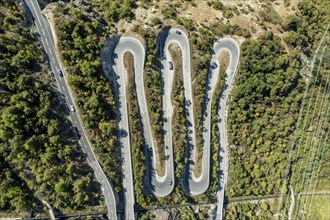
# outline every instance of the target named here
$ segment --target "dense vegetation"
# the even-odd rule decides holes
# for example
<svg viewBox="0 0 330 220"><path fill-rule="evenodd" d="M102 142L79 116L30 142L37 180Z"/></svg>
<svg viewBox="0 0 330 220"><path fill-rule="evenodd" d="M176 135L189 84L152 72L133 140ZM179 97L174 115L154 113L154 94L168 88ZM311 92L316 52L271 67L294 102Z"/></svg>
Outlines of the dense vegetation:
<svg viewBox="0 0 330 220"><path fill-rule="evenodd" d="M294 151L292 165L290 183L296 193L305 192L310 192L330 189L326 175L330 172L327 168L329 164L330 151L326 146L330 145L329 134L330 125L329 122L330 118L329 103L329 91L330 86L329 77L330 72L327 66L329 62L329 55L330 49L327 45L324 49L325 44L320 48L324 51L319 51L318 56L318 60L315 64L313 73L313 77L310 82L306 98L302 106L302 113L296 136L296 142L294 147Z"/></svg>
<svg viewBox="0 0 330 220"><path fill-rule="evenodd" d="M318 42L321 38L327 25L329 24L330 18L330 6L327 1L317 0L307 1L305 0L298 4L298 11L293 15L289 16L283 21L282 26L283 29L288 32L285 36L285 41L292 47L300 50L309 57L313 55L318 45Z"/></svg>
<svg viewBox="0 0 330 220"><path fill-rule="evenodd" d="M75 94L75 100L80 109L81 117L84 125L88 131L89 137L103 169L105 173L113 183L117 192L119 192L122 184L121 177L120 149L117 144L117 136L114 92L113 91L108 80L103 73L102 66L100 59L100 51L103 46L106 34L101 23L96 20L91 19L78 9L71 7L60 8L61 13L66 14L70 19L63 18L60 14L56 14L56 28L61 56L66 67L66 71L69 75L69 82Z"/></svg>
<svg viewBox="0 0 330 220"><path fill-rule="evenodd" d="M98 11L101 11L102 16L109 25L113 24L114 22L118 22L118 20L123 19L127 19L125 20L130 21L134 16L132 9L136 6L134 0L124 0L126 1L114 0L110 1L106 0L93 0L89 2L91 3L91 5L95 7Z"/></svg>
<svg viewBox="0 0 330 220"><path fill-rule="evenodd" d="M273 7L266 6L266 7L259 12L259 14L264 21L269 22L274 24L278 24L282 22L282 20L279 14L275 11Z"/></svg>
<svg viewBox="0 0 330 220"><path fill-rule="evenodd" d="M259 195L278 193L281 180L284 176L288 150L288 146L295 124L294 118L298 117L304 84L298 72L300 64L296 52L288 55L280 44L280 40L270 32L259 41L251 40L245 41L241 46L241 51L242 55L240 63L239 74L235 83L236 84L232 91L232 100L229 106L228 127L229 125L229 141L232 145L230 152L230 167L228 187L228 196Z"/></svg>
<svg viewBox="0 0 330 220"><path fill-rule="evenodd" d="M330 151L328 147L330 143L329 135L330 125L330 111L329 86L330 73L328 65L330 48L327 41L323 41L317 54L317 58L312 73L313 77L309 81L308 87L305 92L306 94L302 107L301 115L298 120L294 141L292 141L290 162L287 169L289 175L283 183L282 193L287 191L288 196L294 193L312 193L329 190L329 167ZM314 205L314 197L308 197L300 198L299 201L295 201L295 211L291 214L295 218L303 218L312 213L316 213L318 209ZM284 199L280 205L289 208L290 206L290 199ZM318 216L325 215L323 210Z"/></svg>
<svg viewBox="0 0 330 220"><path fill-rule="evenodd" d="M228 120L229 128L229 142L233 144L230 151L232 158L229 165L230 169L227 195L231 197L257 195L279 194L287 165L289 153L299 112L302 104L305 85L305 81L299 72L305 63L300 57L301 51L310 59L317 46L322 35L329 22L329 11L322 1L305 1L298 4L299 10L296 15L287 17L283 23L283 28L290 32L284 36L286 41L291 47L290 54L287 54L281 44L279 39L270 32L259 40L247 40L241 45L242 55L235 88L233 89ZM320 77L316 86L325 88L325 80L322 82ZM309 125L314 127L319 123L315 120ZM287 187L284 193L288 192ZM290 38L294 36L294 41ZM310 88L314 90L319 88Z"/></svg>
<svg viewBox="0 0 330 220"><path fill-rule="evenodd" d="M36 39L26 27L22 17L23 11L11 1L1 0L0 5L0 92L1 96L0 105L0 210L21 211L28 211L32 209L40 209L42 200L48 202L51 206L61 209L65 208L80 209L86 206L99 204L100 189L93 178L93 174L77 144L70 121L68 121L65 107L58 92L52 89L45 67L39 64L44 62L41 52L41 45L38 45Z"/></svg>

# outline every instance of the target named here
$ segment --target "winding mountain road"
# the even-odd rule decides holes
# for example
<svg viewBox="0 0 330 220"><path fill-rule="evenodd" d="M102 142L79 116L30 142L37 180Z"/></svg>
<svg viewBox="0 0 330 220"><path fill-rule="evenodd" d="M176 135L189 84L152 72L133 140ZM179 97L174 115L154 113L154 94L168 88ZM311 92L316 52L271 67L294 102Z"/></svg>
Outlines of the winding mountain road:
<svg viewBox="0 0 330 220"><path fill-rule="evenodd" d="M174 176L173 157L171 156L169 158L165 163L165 175L161 176L157 175L156 170L155 148L153 138L150 121L148 113L147 103L144 88L144 77L143 70L145 59L145 49L141 42L134 38L130 37L121 37L113 50L110 51L110 57L118 57L110 63L112 67L112 77L116 79L117 84L116 85L117 95L119 103L119 131L126 135L119 135L121 144L124 153L123 156L126 159L122 162L127 164L128 168L127 170L131 172L125 172L125 178L128 178L127 183L130 187L126 191L126 198L130 197L130 201L133 202L134 198L132 175L129 134L129 129L127 109L126 89L127 83L127 72L124 65L124 54L128 52L132 53L134 58L135 81L136 89L140 112L142 120L145 142L150 153L148 157L148 162L152 167L148 170L151 181L149 188L156 195L162 197L168 195L173 190L174 184ZM169 148L165 150L167 155L172 155L172 149L170 144ZM172 184L168 184L172 181Z"/></svg>
<svg viewBox="0 0 330 220"><path fill-rule="evenodd" d="M171 94L173 82L174 70L168 65L172 59L168 48L171 43L178 44L182 52L182 58L184 89L187 117L188 124L187 143L190 152L188 165L184 176L183 183L187 192L193 195L203 194L209 186L210 158L211 104L219 73L219 67L218 56L223 49L230 52L230 64L227 70L226 85L219 103L219 118L218 124L220 132L220 158L220 168L224 171L220 178L218 196L218 202L217 219L221 219L225 184L227 173L226 148L227 144L226 129L226 105L229 92L235 76L239 59L239 46L235 41L229 38L220 39L214 45L211 63L216 63L217 67L209 70L208 81L208 89L206 95L206 106L203 124L203 144L202 171L199 177L194 176L195 152L195 130L193 110L193 102L191 82L191 69L189 40L184 32L175 28L163 31L160 37L160 42L163 86L164 133L165 153L167 159L165 163L165 175L161 176L156 173L156 155L144 88L144 76L143 71L146 53L144 47L140 41L131 37L121 37L115 47L110 53L112 70L115 77L119 110L118 118L122 151L124 182L125 219L134 219L134 201L133 179L131 158L129 125L127 111L126 89L127 81L127 72L124 65L124 52L131 52L134 57L135 79L138 101L142 119L144 136L149 154L147 157L149 166L148 173L150 180L149 187L156 196L163 197L169 195L173 190L175 184L172 141L172 128L173 107L171 103ZM116 196L110 183L107 179L92 150L77 112L71 112L70 117L73 123L81 132L79 143L86 154L89 162L98 180L101 184L105 198L110 219L117 219L116 206ZM32 14L46 52L50 59L50 65L54 72L61 68L54 47L54 42L51 32L51 27L42 13L37 0L27 0L26 2ZM59 90L65 95L67 104L75 105L65 78L55 75Z"/></svg>
<svg viewBox="0 0 330 220"><path fill-rule="evenodd" d="M145 56L145 50L141 42L134 38L128 37L121 37L116 47L111 49L109 56L113 58L118 56L118 59L110 59L111 75L113 81L117 82L115 85L118 107L117 107L119 111L117 113L120 143L121 147L122 157L123 179L124 189L125 219L134 219L134 206L135 202L133 184L133 178L131 158L130 137L128 115L127 108L126 87L129 82L127 80L127 72L124 63L124 54L127 52L132 52L134 59L135 79L139 74L143 74L143 68ZM142 118L146 120L148 115L146 109L140 109ZM136 82L136 88L143 87L143 85L137 84L141 82ZM139 103L140 102L141 96L138 92Z"/></svg>
<svg viewBox="0 0 330 220"><path fill-rule="evenodd" d="M216 63L216 67L209 70L208 77L208 89L206 93L205 100L210 100L205 103L205 117L203 117L203 144L202 171L199 177L194 176L195 152L195 130L193 110L193 104L191 74L190 50L188 36L182 31L175 28L162 31L160 38L159 45L160 49L163 92L162 94L164 115L164 128L165 132L164 137L166 161L165 162L165 175L159 176L156 171L156 154L149 116L144 88L144 78L143 69L145 61L146 52L144 47L140 41L132 37L121 37L116 44L110 53L113 76L116 80L117 84L117 96L119 100L119 129L124 135L120 134L120 137L125 159L123 162L126 171L125 175L127 186L125 193L126 203L126 209L133 210L134 202L134 198L129 137L129 126L127 112L126 88L127 84L127 72L124 65L124 53L131 52L134 58L135 78L136 89L143 127L143 131L148 154L147 158L149 166L148 173L150 180L149 186L151 190L156 196L163 197L168 195L173 191L174 185L174 173L172 139L172 128L173 107L171 103L171 96L174 72L169 63L173 61L168 49L170 44L175 43L181 48L182 54L183 77L184 85L184 92L186 103L186 115L188 123L187 141L190 153L189 156L189 162L183 180L183 185L187 192L193 195L198 195L203 193L209 188L210 162L211 118L211 103L218 79L219 71L219 63L218 58L221 51L226 49L230 54L230 63L226 71L225 86L223 90L219 105L219 119L218 124L220 131L220 144L221 148L220 157L220 167L223 172L220 177L218 196L218 217L222 211L224 192L224 186L227 174L227 161L226 148L227 144L226 131L226 106L228 95L236 73L240 54L239 45L232 38L223 38L214 43L211 63ZM126 217L132 216L132 214L126 213ZM128 198L130 202L126 202Z"/></svg>

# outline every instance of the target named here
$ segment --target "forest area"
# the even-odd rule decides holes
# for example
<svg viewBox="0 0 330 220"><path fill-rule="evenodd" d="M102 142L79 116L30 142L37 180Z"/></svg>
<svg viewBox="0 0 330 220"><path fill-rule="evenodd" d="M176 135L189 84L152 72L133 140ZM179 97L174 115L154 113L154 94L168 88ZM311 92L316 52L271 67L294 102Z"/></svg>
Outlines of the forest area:
<svg viewBox="0 0 330 220"><path fill-rule="evenodd" d="M273 195L278 195L282 193L289 195L291 186L295 193L307 192L311 182L306 180L306 176L313 177L312 171L315 167L311 166L311 159L323 164L319 174L315 190L327 190L325 173L329 172L326 162L329 155L329 149L325 149L322 155L316 154L319 142L324 141L320 146L329 146L329 140L326 136L326 132L329 128L329 115L322 106L326 106L326 102L322 103L321 94L320 98L316 98L317 91L325 95L329 93L328 82L329 70L326 64L329 60L329 55L325 52L322 60L318 54L315 65L311 76L304 75L302 69L306 69L306 61L302 58L301 53L311 61L330 20L329 7L324 1L315 1L304 1L298 4L298 10L295 15L287 16L280 27L287 32L283 38L290 48L290 53L286 52L280 42L280 38L270 32L258 40L247 40L242 44L240 66L235 85L232 92L228 119L230 150L229 177L227 191L227 198ZM318 110L314 118L307 110L309 102ZM290 205L288 199L278 207L288 210ZM291 162L293 166L288 170L288 161L291 148L292 154ZM307 126L297 125L300 116ZM310 86L306 97L303 96L308 82ZM274 210L268 209L264 212L275 212ZM284 182L285 177L288 173L288 181ZM312 136L318 140L312 142ZM328 52L330 47L323 47ZM321 121L319 116L323 112ZM233 211L229 210L228 215ZM304 146L309 143L308 147Z"/></svg>
<svg viewBox="0 0 330 220"><path fill-rule="evenodd" d="M0 211L9 211L13 213L33 211L43 211L42 199L54 207L60 209L72 209L77 210L92 206L101 204L100 187L96 182L83 154L77 143L71 123L67 118L66 108L61 102L60 95L51 85L50 76L47 72L47 67L41 63L46 63L41 44L37 42L37 36L29 28L22 8L8 0L0 0L0 95L0 193Z"/></svg>
<svg viewBox="0 0 330 220"><path fill-rule="evenodd" d="M80 110L83 123L88 133L89 138L96 153L99 161L106 175L113 183L117 192L121 191L122 179L121 173L120 150L117 143L116 106L114 92L109 81L103 73L100 57L100 52L106 38L103 24L87 16L78 9L74 7L66 7L58 6L60 13L56 13L56 22L55 27L59 41L60 54L67 69L69 86L71 85L76 98L75 101ZM61 14L67 14L72 19L64 19Z"/></svg>

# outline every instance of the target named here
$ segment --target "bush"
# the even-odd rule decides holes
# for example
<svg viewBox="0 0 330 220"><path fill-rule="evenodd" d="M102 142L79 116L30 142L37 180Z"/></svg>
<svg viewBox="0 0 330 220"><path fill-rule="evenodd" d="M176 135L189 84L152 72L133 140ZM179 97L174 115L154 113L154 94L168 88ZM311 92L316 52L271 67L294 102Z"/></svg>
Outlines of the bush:
<svg viewBox="0 0 330 220"><path fill-rule="evenodd" d="M221 10L223 8L223 4L219 1L221 0L216 0L212 5L214 9L219 10Z"/></svg>
<svg viewBox="0 0 330 220"><path fill-rule="evenodd" d="M152 25L155 25L153 26L158 25L162 24L162 22L160 18L156 17L154 17L154 19L153 17L151 21Z"/></svg>
<svg viewBox="0 0 330 220"><path fill-rule="evenodd" d="M278 24L282 22L282 20L278 13L274 10L275 9L271 7L267 7L266 9L260 11L259 14L264 21L269 22L274 24Z"/></svg>

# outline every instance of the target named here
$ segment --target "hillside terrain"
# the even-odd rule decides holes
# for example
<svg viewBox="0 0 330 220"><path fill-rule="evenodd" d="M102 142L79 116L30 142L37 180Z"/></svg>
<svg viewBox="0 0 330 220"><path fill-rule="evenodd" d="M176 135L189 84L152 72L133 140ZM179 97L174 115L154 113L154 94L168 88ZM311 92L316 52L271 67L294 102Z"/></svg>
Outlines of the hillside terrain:
<svg viewBox="0 0 330 220"><path fill-rule="evenodd" d="M122 158L119 145L116 102L113 81L105 74L100 55L106 44L116 36L133 36L139 39L147 49L146 63L144 67L145 87L151 126L157 151L157 172L164 174L165 154L162 94L161 61L159 46L159 37L163 30L172 27L180 28L189 37L191 61L193 97L197 147L195 176L201 175L203 141L202 132L203 109L207 76L214 42L224 36L230 36L239 42L241 51L238 69L228 103L228 179L225 189L225 219L270 219L276 216L295 219L316 216L320 219L326 219L324 204L330 195L320 195L316 193L329 193L329 179L330 139L328 135L330 123L329 98L329 38L330 6L329 1L317 0L253 0L249 1L199 0L138 0L74 0L70 1L40 1L41 5L56 34L55 46L64 68L89 139L103 169L119 196L118 208L125 204L123 183ZM39 39L28 16L22 7L10 0L0 0L0 95L0 192L5 192L0 199L0 217L9 213L19 213L23 216L30 210L42 211L42 199L61 212L89 210L104 204L101 190L77 142L72 124L67 117L67 110L56 87ZM127 86L135 201L135 207L152 209L138 214L140 219L204 219L214 215L219 181L219 139L217 121L218 102L224 87L225 70L228 65L228 53L219 59L221 65L214 99L212 103L210 184L206 193L197 196L187 195L180 183L186 164L187 128L182 73L182 54L175 43L170 48L175 72L171 98L174 108L173 127L173 144L175 175L175 185L172 193L165 197L154 196L146 186L147 177L146 153L135 83ZM132 54L126 54L124 58L129 81L133 83L134 75ZM204 207L194 206L181 208L180 204L212 204ZM155 210L151 207L178 206ZM311 196L298 197L299 194L311 194Z"/></svg>
<svg viewBox="0 0 330 220"><path fill-rule="evenodd" d="M0 92L1 96L0 105L0 216L14 216L18 213L24 216L33 209L37 213L44 212L43 201L47 202L54 208L68 211L85 209L102 204L101 191L82 152L77 143L73 127L67 117L68 112L63 102L62 96L55 87L53 74L49 68L47 59L44 55L42 48L27 16L19 6L8 0L0 0L0 46L1 50L0 61Z"/></svg>

